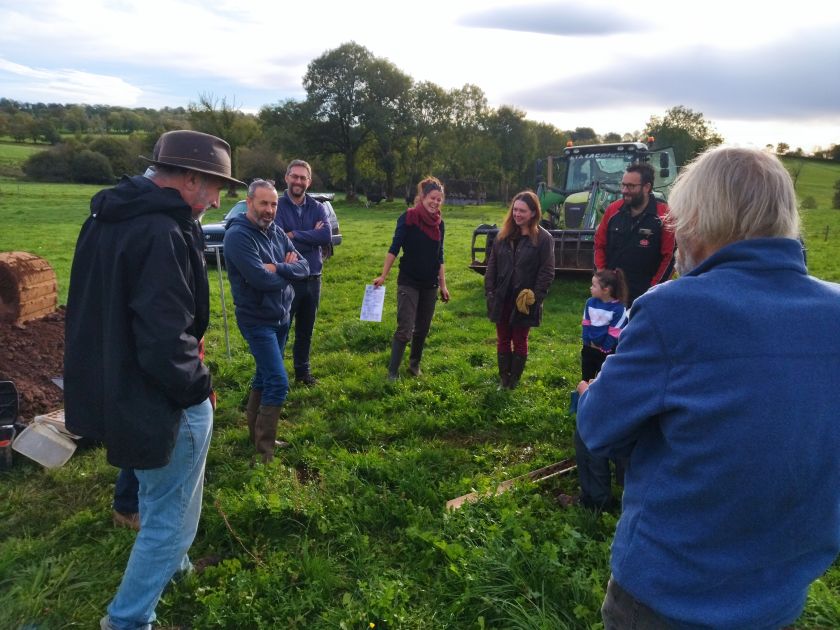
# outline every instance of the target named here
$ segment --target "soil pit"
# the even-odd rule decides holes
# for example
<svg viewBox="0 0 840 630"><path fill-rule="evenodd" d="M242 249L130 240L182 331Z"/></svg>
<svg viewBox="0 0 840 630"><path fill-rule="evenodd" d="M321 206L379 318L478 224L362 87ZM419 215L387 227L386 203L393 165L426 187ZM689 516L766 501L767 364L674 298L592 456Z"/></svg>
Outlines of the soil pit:
<svg viewBox="0 0 840 630"><path fill-rule="evenodd" d="M63 391L50 379L62 377L64 344L64 311L62 307L57 311L39 319L29 321L24 324L15 324L0 322L0 381L13 381L19 394L19 416L26 424L35 417L63 407Z"/></svg>

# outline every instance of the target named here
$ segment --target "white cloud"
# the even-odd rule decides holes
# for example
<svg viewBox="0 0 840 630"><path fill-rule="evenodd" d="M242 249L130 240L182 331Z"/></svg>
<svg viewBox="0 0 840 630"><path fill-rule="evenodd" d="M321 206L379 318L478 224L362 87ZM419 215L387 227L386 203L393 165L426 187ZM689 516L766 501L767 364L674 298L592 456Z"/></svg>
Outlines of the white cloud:
<svg viewBox="0 0 840 630"><path fill-rule="evenodd" d="M639 130L652 114L662 114L666 108L680 103L726 122L718 127L759 129L759 120L784 123L789 144L796 144L796 130L822 125L825 141L840 140L840 105L836 105L837 46L811 45L803 29L817 26L836 31L840 22L840 5L814 0L798 0L794 11L788 0L766 0L762 3L706 0L701 4L656 0L630 5L620 0L535 0L514 4L506 0L429 0L419 5L373 0L322 0L302 7L260 0L32 0L12 6L9 0L0 0L0 41L7 61L53 75L45 101L102 101L155 107L187 105L203 92L225 97L250 111L286 98L303 98L301 80L311 60L351 39L390 61L417 81L431 81L449 90L472 82L485 92L492 107L511 104L529 112L529 118L551 122L563 128L590 126L601 132ZM12 73L0 70L0 95L30 101L47 89L39 78ZM739 89L705 89L720 76L729 76ZM770 104L754 97L763 89L780 89L780 97ZM803 57L796 69L785 61L784 45L789 54ZM793 89L781 93L790 74L802 78ZM69 79L71 71L92 79Z"/></svg>
<svg viewBox="0 0 840 630"><path fill-rule="evenodd" d="M10 86L14 92L15 85L28 97L15 96L19 100L25 100L33 102L76 102L103 103L126 106L136 106L143 91L118 77L96 74L70 69L59 69L51 70L34 68L10 62L0 57L0 83Z"/></svg>

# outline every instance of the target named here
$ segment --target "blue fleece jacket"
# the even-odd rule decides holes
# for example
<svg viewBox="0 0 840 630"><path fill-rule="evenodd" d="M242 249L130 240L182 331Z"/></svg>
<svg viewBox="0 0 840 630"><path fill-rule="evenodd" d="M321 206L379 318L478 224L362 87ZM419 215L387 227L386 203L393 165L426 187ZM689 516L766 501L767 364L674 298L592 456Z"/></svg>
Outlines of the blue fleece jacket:
<svg viewBox="0 0 840 630"><path fill-rule="evenodd" d="M654 287L634 302L632 318L620 336L616 352L578 402L578 430L586 446L598 456L624 455L632 448L625 480L623 509L612 548L611 570L617 582L636 598L684 627L775 629L794 622L803 609L809 584L826 570L840 551L840 344L840 286L808 277L799 242L789 239L754 239L725 246L678 280Z"/></svg>
<svg viewBox="0 0 840 630"><path fill-rule="evenodd" d="M294 248L285 233L272 223L263 231L243 214L237 216L228 224L224 238L224 256L234 302L237 321L240 325L277 325L288 321L291 303L294 295L290 280L305 278L309 273L308 263ZM298 261L294 263L283 262L288 252L298 253ZM277 268L276 273L268 272L263 263L273 263Z"/></svg>
<svg viewBox="0 0 840 630"><path fill-rule="evenodd" d="M293 232L292 244L306 259L309 265L309 274L318 275L322 274L323 260L321 248L330 244L332 231L325 207L322 203L305 194L304 204L299 208L286 191L279 198L275 223L284 233ZM319 228L315 227L319 222L323 225Z"/></svg>

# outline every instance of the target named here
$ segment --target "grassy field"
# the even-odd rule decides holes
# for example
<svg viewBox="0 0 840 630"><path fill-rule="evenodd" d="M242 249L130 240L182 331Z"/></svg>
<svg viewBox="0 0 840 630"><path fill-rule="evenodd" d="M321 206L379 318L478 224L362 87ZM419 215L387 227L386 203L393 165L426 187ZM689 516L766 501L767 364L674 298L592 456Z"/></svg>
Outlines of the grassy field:
<svg viewBox="0 0 840 630"><path fill-rule="evenodd" d="M22 175L21 165L30 155L48 148L47 145L23 144L9 142L0 140L0 177L18 177Z"/></svg>
<svg viewBox="0 0 840 630"><path fill-rule="evenodd" d="M596 628L608 572L609 547L617 517L559 508L554 497L576 489L575 475L526 486L447 515L442 506L449 499L571 456L574 417L566 412L570 392L579 375L580 312L588 293L588 277L557 279L547 300L544 325L532 332L532 351L520 390L496 392L494 330L485 318L481 277L467 269L472 228L502 218L503 207L445 208L447 269L452 302L438 307L424 360L424 377L387 383L385 366L395 321L395 275L388 281L384 321L380 324L358 321L364 285L378 275L401 205L387 204L372 208L336 203L345 242L327 264L313 352L313 368L321 383L314 389L294 388L285 406L282 434L293 445L273 465L252 467L242 408L253 363L233 322L230 294L225 282L232 357L227 359L217 269L210 267L213 312L207 351L221 399L207 469L204 512L192 555L222 554L223 564L171 586L158 607L161 624L210 628L486 628ZM99 448L78 452L64 468L49 472L19 457L13 470L0 475L5 497L0 512L0 628L93 628L117 587L132 541L132 533L110 527L110 503L115 473ZM95 187L45 185L0 181L0 251L23 249L47 258L58 272L60 301L65 301L73 245ZM840 211L830 210L822 189L840 177L840 167L810 176L808 163L800 177L800 194L814 194L820 207L803 215L811 272L839 282ZM798 628L840 627L840 567L837 563L814 586Z"/></svg>

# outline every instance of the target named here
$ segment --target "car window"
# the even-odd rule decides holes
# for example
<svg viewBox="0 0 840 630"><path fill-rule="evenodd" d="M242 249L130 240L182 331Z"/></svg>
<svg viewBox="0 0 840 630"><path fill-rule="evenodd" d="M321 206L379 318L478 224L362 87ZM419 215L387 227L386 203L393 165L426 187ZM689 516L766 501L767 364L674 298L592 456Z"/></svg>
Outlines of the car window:
<svg viewBox="0 0 840 630"><path fill-rule="evenodd" d="M247 204L245 200L240 200L242 201L237 202L225 216L224 221L230 221L239 214L243 214L247 209Z"/></svg>

